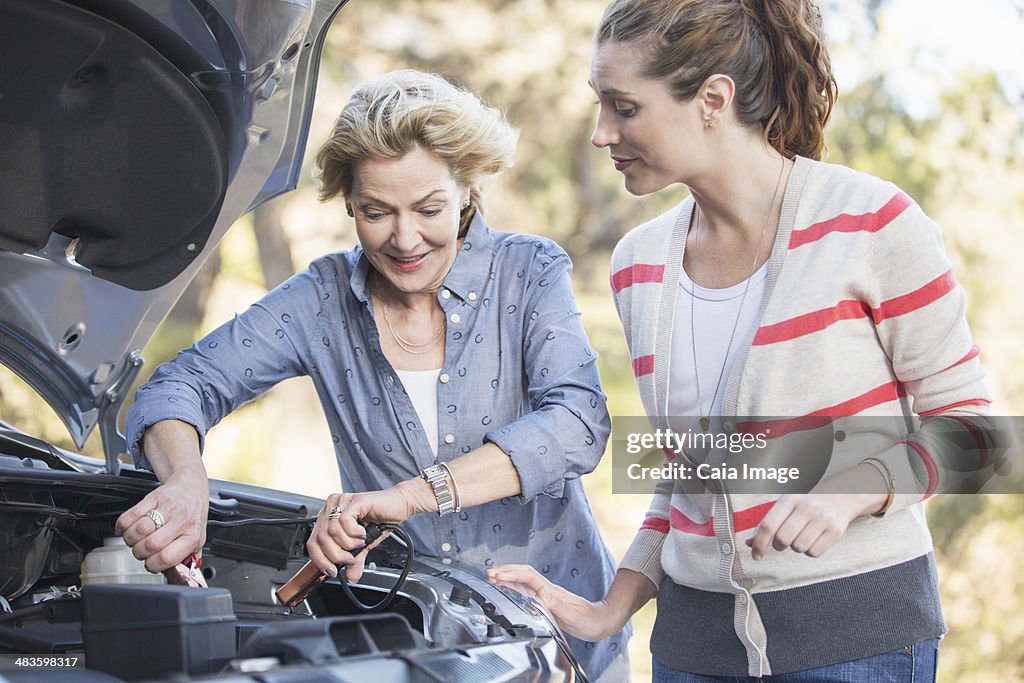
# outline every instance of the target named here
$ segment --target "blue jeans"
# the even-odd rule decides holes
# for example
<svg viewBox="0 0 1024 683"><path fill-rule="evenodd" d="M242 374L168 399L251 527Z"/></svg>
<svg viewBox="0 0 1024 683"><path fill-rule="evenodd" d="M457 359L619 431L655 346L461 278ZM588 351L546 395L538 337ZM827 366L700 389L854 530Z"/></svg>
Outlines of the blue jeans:
<svg viewBox="0 0 1024 683"><path fill-rule="evenodd" d="M938 639L931 639L884 654L846 662L786 674L766 676L762 678L743 676L708 676L683 672L669 668L654 659L652 673L652 683L761 683L867 683L934 683L936 679L938 648Z"/></svg>

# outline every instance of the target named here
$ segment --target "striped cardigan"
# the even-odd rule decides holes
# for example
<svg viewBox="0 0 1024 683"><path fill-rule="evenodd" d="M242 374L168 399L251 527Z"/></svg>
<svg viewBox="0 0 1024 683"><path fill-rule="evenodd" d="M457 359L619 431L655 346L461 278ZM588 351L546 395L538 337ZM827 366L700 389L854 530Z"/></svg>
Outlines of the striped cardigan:
<svg viewBox="0 0 1024 683"><path fill-rule="evenodd" d="M779 432L782 445L800 431L800 418L856 416L862 433L835 445L828 472L845 469L871 456L886 463L899 494L884 518L859 518L823 557L813 558L793 552L772 552L755 564L745 543L779 494L688 494L664 482L620 567L643 573L659 586L658 615L651 646L656 659L671 667L708 675L765 675L786 673L878 654L943 634L931 539L920 502L956 478L955 458L978 458L923 427L907 436L908 421L936 415L958 419L930 421L958 425L975 437L969 417L988 414L989 393L965 317L966 296L955 280L936 225L896 186L844 167L798 158L788 181L757 324L742 344L725 389L723 416L779 416L795 422ZM613 255L611 283L645 409L654 428L666 428L673 315L692 199L625 235Z"/></svg>

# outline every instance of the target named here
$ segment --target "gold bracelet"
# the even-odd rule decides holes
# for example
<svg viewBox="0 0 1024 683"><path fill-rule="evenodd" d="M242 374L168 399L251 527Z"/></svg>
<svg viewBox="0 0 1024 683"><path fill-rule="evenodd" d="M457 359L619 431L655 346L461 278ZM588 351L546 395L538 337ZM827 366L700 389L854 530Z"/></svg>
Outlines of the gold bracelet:
<svg viewBox="0 0 1024 683"><path fill-rule="evenodd" d="M447 473L451 481L454 500L454 508L453 512L457 513L461 511L461 501L458 487L455 478L447 464L448 463L438 463L441 468Z"/></svg>
<svg viewBox="0 0 1024 683"><path fill-rule="evenodd" d="M887 480L888 486L888 494L885 502L881 509L871 515L874 517L882 518L893 504L895 496L895 482L892 474L886 463L876 458L866 458L863 462L870 464Z"/></svg>

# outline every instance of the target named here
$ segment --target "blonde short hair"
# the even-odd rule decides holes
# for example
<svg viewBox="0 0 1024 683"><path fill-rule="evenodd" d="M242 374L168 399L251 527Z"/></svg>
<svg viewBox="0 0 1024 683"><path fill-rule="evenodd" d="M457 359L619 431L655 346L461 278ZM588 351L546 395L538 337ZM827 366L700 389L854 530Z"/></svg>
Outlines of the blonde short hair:
<svg viewBox="0 0 1024 683"><path fill-rule="evenodd" d="M498 110L483 103L475 94L454 85L437 75L408 69L391 72L360 85L337 117L331 136L316 154L314 173L321 201L328 201L340 195L348 198L352 190L356 164L367 159L400 158L417 147L435 155L448 165L454 178L469 188L474 206L481 206L481 184L486 177L499 174L512 165L518 133Z"/></svg>

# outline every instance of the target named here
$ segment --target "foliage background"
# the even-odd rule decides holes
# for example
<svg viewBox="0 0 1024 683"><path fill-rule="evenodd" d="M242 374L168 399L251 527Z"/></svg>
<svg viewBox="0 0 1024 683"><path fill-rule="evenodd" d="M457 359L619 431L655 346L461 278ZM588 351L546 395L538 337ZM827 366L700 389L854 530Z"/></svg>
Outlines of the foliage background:
<svg viewBox="0 0 1024 683"><path fill-rule="evenodd" d="M1021 1L989 0L970 4L979 14L1000 20L995 32L960 32L956 25L935 28L934 15L958 3L827 0L821 3L842 94L829 129L829 159L889 179L907 191L940 223L959 280L969 292L971 321L1001 414L1020 415L1024 404L1024 306L1020 305L1024 212L1024 9ZM522 132L517 165L493 186L486 213L495 229L535 232L557 239L573 256L577 291L588 333L601 355L602 377L613 415L642 415L621 330L606 286L610 249L626 230L683 198L683 187L640 199L627 194L605 154L589 145L595 110L587 78L591 34L605 3L599 0L356 0L343 9L331 30L321 71L307 162L356 82L387 70L409 66L436 71L462 83L503 109ZM941 645L940 682L1024 681L1024 553L1024 496L940 496L927 506L936 543L944 608L951 632ZM318 206L307 172L299 189L246 217L232 230L144 352L149 363L142 376L321 253L354 245L354 229L339 203ZM329 438L311 384L301 379L288 381L232 415L209 435L206 460L211 476L243 480L322 496L341 488ZM646 510L646 496L612 495L608 460L586 479L600 527L614 554L620 558ZM8 372L0 375L0 415L9 422L71 448L59 422ZM651 604L637 615L631 652L636 682L650 679L647 640L654 614ZM991 56L988 64L950 60L943 52L968 36L970 47ZM99 454L98 436L85 449Z"/></svg>

